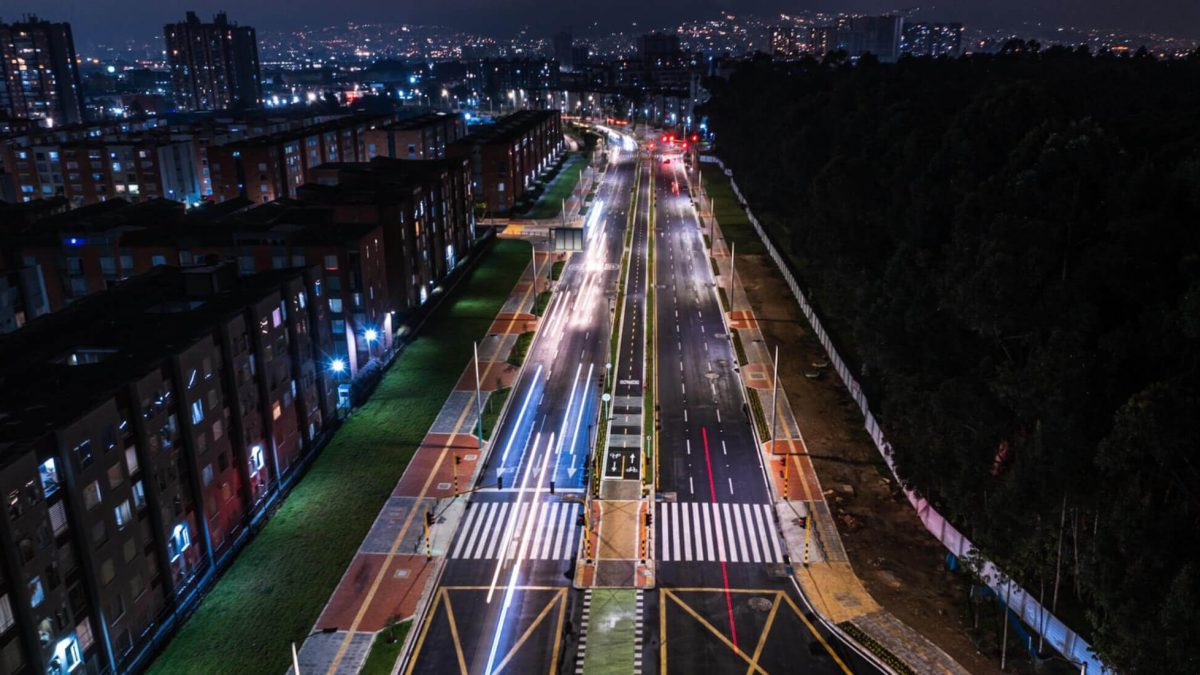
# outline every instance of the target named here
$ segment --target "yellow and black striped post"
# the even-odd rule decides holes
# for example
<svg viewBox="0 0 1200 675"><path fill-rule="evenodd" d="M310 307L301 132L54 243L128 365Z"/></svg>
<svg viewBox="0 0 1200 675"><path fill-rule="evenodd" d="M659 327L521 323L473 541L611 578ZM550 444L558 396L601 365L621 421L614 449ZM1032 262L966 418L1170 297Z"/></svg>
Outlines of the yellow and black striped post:
<svg viewBox="0 0 1200 675"><path fill-rule="evenodd" d="M427 510L425 514L425 523L424 534L427 558L427 562L432 559L431 544L431 539L430 534L434 516L432 511Z"/></svg>
<svg viewBox="0 0 1200 675"><path fill-rule="evenodd" d="M789 483L790 469L786 454L782 459L784 467L783 476L783 495L785 500L790 499Z"/></svg>
<svg viewBox="0 0 1200 675"><path fill-rule="evenodd" d="M804 547L803 564L807 567L809 563L809 548L810 534L813 518L813 514L810 512L805 520L805 538Z"/></svg>

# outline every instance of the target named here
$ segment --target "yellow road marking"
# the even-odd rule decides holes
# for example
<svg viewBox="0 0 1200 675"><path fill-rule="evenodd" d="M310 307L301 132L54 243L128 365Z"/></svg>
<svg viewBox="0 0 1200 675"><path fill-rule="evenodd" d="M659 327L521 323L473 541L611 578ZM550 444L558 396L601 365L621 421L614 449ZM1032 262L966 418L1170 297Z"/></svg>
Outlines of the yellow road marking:
<svg viewBox="0 0 1200 675"><path fill-rule="evenodd" d="M660 632L659 638L660 644L660 673L665 674L669 672L667 669L667 627L666 616L665 589L660 588L658 607L659 605L660 626L659 624Z"/></svg>
<svg viewBox="0 0 1200 675"><path fill-rule="evenodd" d="M415 665L415 655L420 652L437 609L446 591L443 589L440 593L436 594L431 608L423 624L414 649L414 657L407 666L405 673L407 675L411 673Z"/></svg>
<svg viewBox="0 0 1200 675"><path fill-rule="evenodd" d="M751 675L756 667L766 643L769 634L781 603L781 598L777 594L773 603L752 658L752 662L747 671L747 675Z"/></svg>
<svg viewBox="0 0 1200 675"><path fill-rule="evenodd" d="M459 416L447 442L442 446L437 459L423 486L391 546L384 562L372 583L330 666L326 671L327 675L334 675L348 648L353 635L357 630L367 610L374 598L411 524L421 502L426 496L449 449L453 444L472 408L468 400ZM533 285L523 293L519 306L523 306L536 282L535 278ZM482 378L485 381L495 362L490 360ZM515 313L505 330L506 335L515 323L518 313ZM481 449L483 444L483 439L478 440Z"/></svg>
<svg viewBox="0 0 1200 675"><path fill-rule="evenodd" d="M452 639L460 669L461 675L467 675L468 671L462 646L459 636L456 621L452 607L450 596L444 588L442 594Z"/></svg>
<svg viewBox="0 0 1200 675"><path fill-rule="evenodd" d="M560 595L560 603L558 619L555 634L555 639L549 671L549 675L553 675L557 672L558 666L558 660L561 644L561 640L563 632L563 626L565 618L566 598L565 588Z"/></svg>
<svg viewBox="0 0 1200 675"><path fill-rule="evenodd" d="M723 633L716 628L691 607L671 591L665 591L670 598L705 628L714 635L718 637L722 643L745 661L750 668L750 672L760 672L766 675L766 671L759 666L743 651L737 646L732 643Z"/></svg>
<svg viewBox="0 0 1200 675"><path fill-rule="evenodd" d="M825 649L846 675L852 675L852 672L842 660L834 651L825 639L807 618L790 596L784 595L784 599L795 613L803 622L809 630Z"/></svg>
<svg viewBox="0 0 1200 675"><path fill-rule="evenodd" d="M547 615L565 594L566 588L560 588L558 593L553 596L550 601L542 610L492 672L492 675L497 672L501 671L515 655L520 648L528 639L537 626L544 620Z"/></svg>

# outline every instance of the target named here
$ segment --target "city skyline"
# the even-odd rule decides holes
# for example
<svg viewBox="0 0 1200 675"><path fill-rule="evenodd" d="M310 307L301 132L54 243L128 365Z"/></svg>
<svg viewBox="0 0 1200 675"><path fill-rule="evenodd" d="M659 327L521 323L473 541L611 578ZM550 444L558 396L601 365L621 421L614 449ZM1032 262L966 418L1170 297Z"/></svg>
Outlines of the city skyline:
<svg viewBox="0 0 1200 675"><path fill-rule="evenodd" d="M1141 3L1130 0L1110 0L1104 3L1069 0L1049 10L1036 0L1016 0L1001 8L981 0L953 0L933 6L898 7L888 0L810 0L800 3L759 0L734 3L709 0L684 3L677 0L649 5L628 0L614 0L603 15L591 15L587 9L557 4L542 6L539 0L507 0L498 4L481 0L451 0L432 6L411 6L400 10L374 0L351 0L333 5L312 0L289 1L286 12L280 12L278 3L262 3L234 8L231 19L264 31L288 31L349 23L387 22L443 26L454 29L481 32L500 37L512 37L524 30L532 37L543 38L566 26L581 34L632 28L649 30L724 13L758 15L763 17L807 11L875 14L912 12L918 19L956 21L982 28L1033 28L1064 27L1120 30L1126 32L1168 33L1176 37L1200 36L1200 5L1171 0ZM208 0L170 0L143 6L139 0L120 0L118 9L54 0L47 1L15 0L0 11L0 18L11 21L27 15L89 27L75 37L81 50L101 44L134 40L162 33L162 26L191 10L208 17L226 9L225 3Z"/></svg>

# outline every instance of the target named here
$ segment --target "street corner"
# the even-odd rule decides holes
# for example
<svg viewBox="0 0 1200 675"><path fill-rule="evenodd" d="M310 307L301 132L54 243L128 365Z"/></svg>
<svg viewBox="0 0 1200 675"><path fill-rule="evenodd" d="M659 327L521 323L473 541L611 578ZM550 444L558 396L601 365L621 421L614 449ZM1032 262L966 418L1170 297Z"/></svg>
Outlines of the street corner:
<svg viewBox="0 0 1200 675"><path fill-rule="evenodd" d="M729 324L731 328L743 330L751 328L753 321L753 312L745 310L737 310L728 312Z"/></svg>
<svg viewBox="0 0 1200 675"><path fill-rule="evenodd" d="M493 322L487 333L492 334L518 334L536 330L538 320L536 316L527 312L501 312Z"/></svg>
<svg viewBox="0 0 1200 675"><path fill-rule="evenodd" d="M359 552L355 557L324 609L316 625L318 630L349 630L373 632L383 629L394 619L406 619L414 614L426 581L435 566L422 555L392 555Z"/></svg>
<svg viewBox="0 0 1200 675"><path fill-rule="evenodd" d="M772 385L770 373L767 364L759 363L751 363L742 367L742 373L743 379L748 387L764 391L772 389Z"/></svg>
<svg viewBox="0 0 1200 675"><path fill-rule="evenodd" d="M785 445L787 440L781 440L777 455L771 442L767 442L771 473L776 489L776 493L782 499L790 501L800 500L810 502L817 502L825 500L809 456L795 453L799 451L799 444L792 446ZM796 451L791 450L794 446Z"/></svg>
<svg viewBox="0 0 1200 675"><path fill-rule="evenodd" d="M430 433L414 454L406 471L393 492L394 497L424 495L434 499L451 496L469 486L480 458L480 445L478 437L473 434L446 434Z"/></svg>

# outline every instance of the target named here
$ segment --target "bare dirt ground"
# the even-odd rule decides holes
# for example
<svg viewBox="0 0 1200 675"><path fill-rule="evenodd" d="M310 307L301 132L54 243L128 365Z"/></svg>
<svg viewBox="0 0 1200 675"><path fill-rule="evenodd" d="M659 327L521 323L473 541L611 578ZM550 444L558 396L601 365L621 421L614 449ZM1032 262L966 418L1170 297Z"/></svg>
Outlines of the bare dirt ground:
<svg viewBox="0 0 1200 675"><path fill-rule="evenodd" d="M738 270L769 346L780 345L780 375L854 569L876 601L901 620L937 644L972 673L1001 673L997 656L980 654L968 634L968 587L962 578L945 570L946 550L934 537L927 532L891 476L863 426L861 414L834 372L826 371L819 380L806 378L804 372L825 355L775 266L766 255L746 255L738 258Z"/></svg>

